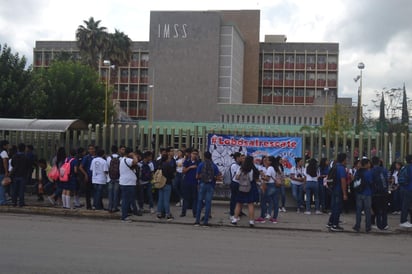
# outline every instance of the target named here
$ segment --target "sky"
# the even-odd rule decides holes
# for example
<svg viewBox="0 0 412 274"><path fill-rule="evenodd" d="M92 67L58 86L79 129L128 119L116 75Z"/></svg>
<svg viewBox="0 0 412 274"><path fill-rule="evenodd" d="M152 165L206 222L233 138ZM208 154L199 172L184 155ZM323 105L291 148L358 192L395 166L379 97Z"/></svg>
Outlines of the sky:
<svg viewBox="0 0 412 274"><path fill-rule="evenodd" d="M134 41L149 41L150 11L161 10L223 10L256 9L260 10L260 41L264 42L264 36L268 34L285 34L288 42L339 42L339 97L351 97L356 104L359 82L355 83L353 79L360 74L358 64L362 62L366 65L362 72L363 77L362 102L365 113L372 113L372 116L378 116L378 108L373 102L376 98L376 94L391 88L401 88L405 84L408 98L412 100L412 1L408 0L248 0L218 0L198 1L177 0L173 1L161 0L144 1L134 0L86 0L59 1L45 0L0 0L0 45L7 43L14 53L25 56L31 65L33 57L33 50L36 40L65 40L74 41L76 28L91 17L101 21L101 26L105 26L109 32L114 32L115 28L125 33Z"/></svg>

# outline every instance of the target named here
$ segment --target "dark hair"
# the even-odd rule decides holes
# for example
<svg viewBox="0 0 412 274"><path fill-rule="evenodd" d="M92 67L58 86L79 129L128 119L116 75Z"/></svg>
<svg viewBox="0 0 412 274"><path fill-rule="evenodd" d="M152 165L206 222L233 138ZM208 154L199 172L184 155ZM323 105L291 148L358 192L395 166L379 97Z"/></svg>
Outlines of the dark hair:
<svg viewBox="0 0 412 274"><path fill-rule="evenodd" d="M205 151L207 152L204 152L204 158L209 160L209 158L210 160L212 156L210 152L209 151Z"/></svg>
<svg viewBox="0 0 412 274"><path fill-rule="evenodd" d="M370 164L370 160L366 158L364 158L360 160L361 166L361 167L365 167L369 162Z"/></svg>
<svg viewBox="0 0 412 274"><path fill-rule="evenodd" d="M328 168L328 166L326 162L327 162L327 158L323 157L323 159L322 157L319 164L319 168L322 170L325 170L323 169Z"/></svg>
<svg viewBox="0 0 412 274"><path fill-rule="evenodd" d="M116 154L118 151L118 147L116 145L112 145L111 148L111 152L112 154Z"/></svg>
<svg viewBox="0 0 412 274"><path fill-rule="evenodd" d="M145 151L143 154L143 158L145 158L145 159L151 156L152 156L152 152L150 151Z"/></svg>
<svg viewBox="0 0 412 274"><path fill-rule="evenodd" d="M127 155L132 152L133 152L133 149L129 147L126 147L125 150L125 154Z"/></svg>
<svg viewBox="0 0 412 274"><path fill-rule="evenodd" d="M233 157L234 161L235 160L241 156L241 153L239 152L235 152L229 156Z"/></svg>
<svg viewBox="0 0 412 274"><path fill-rule="evenodd" d="M317 175L318 166L317 164L317 160L313 158L312 158L310 159L309 159L307 168L306 169L307 174L308 174L313 177L316 177Z"/></svg>
<svg viewBox="0 0 412 274"><path fill-rule="evenodd" d="M252 170L254 166L253 157L251 156L246 156L244 161L243 162L241 166L241 170L242 172L247 174L248 173Z"/></svg>
<svg viewBox="0 0 412 274"><path fill-rule="evenodd" d="M337 161L338 163L342 163L346 160L347 156L346 153L339 153L337 156Z"/></svg>
<svg viewBox="0 0 412 274"><path fill-rule="evenodd" d="M299 164L297 163L299 162L303 159L300 157L296 157L295 160L295 165Z"/></svg>
<svg viewBox="0 0 412 274"><path fill-rule="evenodd" d="M79 147L77 150L77 154L80 155L82 155L84 152L85 151L83 147Z"/></svg>
<svg viewBox="0 0 412 274"><path fill-rule="evenodd" d="M0 143L1 148L5 147L4 146L9 144L10 143L6 140L2 140Z"/></svg>
<svg viewBox="0 0 412 274"><path fill-rule="evenodd" d="M73 148L69 150L71 151L69 152L70 154L70 156L75 157L76 155L76 149Z"/></svg>
<svg viewBox="0 0 412 274"><path fill-rule="evenodd" d="M410 154L406 156L405 159L407 163L412 163L412 154Z"/></svg>
<svg viewBox="0 0 412 274"><path fill-rule="evenodd" d="M66 154L65 148L63 147L59 147L56 154L56 164L63 163L67 155Z"/></svg>
<svg viewBox="0 0 412 274"><path fill-rule="evenodd" d="M106 152L102 149L100 148L96 151L96 155L99 157L103 157L105 153Z"/></svg>
<svg viewBox="0 0 412 274"><path fill-rule="evenodd" d="M375 166L379 166L380 162L380 160L377 156L373 156L371 160L371 161L374 167Z"/></svg>
<svg viewBox="0 0 412 274"><path fill-rule="evenodd" d="M23 143L19 143L18 146L18 151L20 152L24 152L26 148L26 145Z"/></svg>
<svg viewBox="0 0 412 274"><path fill-rule="evenodd" d="M38 163L41 164L47 165L47 163L45 159L43 158L42 158L38 160Z"/></svg>

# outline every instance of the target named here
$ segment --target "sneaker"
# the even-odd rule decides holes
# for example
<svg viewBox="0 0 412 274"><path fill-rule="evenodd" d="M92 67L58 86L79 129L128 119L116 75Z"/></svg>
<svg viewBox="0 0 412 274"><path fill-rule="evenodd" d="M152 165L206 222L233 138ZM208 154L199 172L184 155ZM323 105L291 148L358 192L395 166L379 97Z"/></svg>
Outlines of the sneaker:
<svg viewBox="0 0 412 274"><path fill-rule="evenodd" d="M251 220L249 222L249 227L253 227L251 228L255 227L254 222L255 221Z"/></svg>
<svg viewBox="0 0 412 274"><path fill-rule="evenodd" d="M355 227L352 227L353 230L358 233L360 232L360 229L359 228L354 226Z"/></svg>
<svg viewBox="0 0 412 274"><path fill-rule="evenodd" d="M150 208L150 213L153 214L155 213L155 210L152 208Z"/></svg>
<svg viewBox="0 0 412 274"><path fill-rule="evenodd" d="M320 211L318 210L314 213L317 215L321 215L324 214Z"/></svg>
<svg viewBox="0 0 412 274"><path fill-rule="evenodd" d="M270 219L272 217L268 214L266 214L265 219Z"/></svg>
<svg viewBox="0 0 412 274"><path fill-rule="evenodd" d="M176 207L181 207L181 203L179 202L177 202L176 205Z"/></svg>
<svg viewBox="0 0 412 274"><path fill-rule="evenodd" d="M399 226L403 228L412 228L412 224L410 222L406 221L406 222L400 224Z"/></svg>
<svg viewBox="0 0 412 274"><path fill-rule="evenodd" d="M389 226L387 225L382 229L384 230L388 230L389 228Z"/></svg>
<svg viewBox="0 0 412 274"><path fill-rule="evenodd" d="M331 228L333 226L331 225L333 224L330 223L326 224L327 229L328 228Z"/></svg>
<svg viewBox="0 0 412 274"><path fill-rule="evenodd" d="M200 225L200 223L199 222L195 222L194 225L195 227L199 227Z"/></svg>
<svg viewBox="0 0 412 274"><path fill-rule="evenodd" d="M126 219L122 219L122 222L127 223L131 223L132 221L133 220L128 217L124 218Z"/></svg>
<svg viewBox="0 0 412 274"><path fill-rule="evenodd" d="M277 222L277 219L273 218L272 217L269 221L274 224L278 223Z"/></svg>
<svg viewBox="0 0 412 274"><path fill-rule="evenodd" d="M371 229L377 230L379 228L375 225L373 225L372 224Z"/></svg>
<svg viewBox="0 0 412 274"><path fill-rule="evenodd" d="M157 214L156 218L160 220L161 219L164 217L160 214Z"/></svg>
<svg viewBox="0 0 412 274"><path fill-rule="evenodd" d="M259 223L265 223L266 222L264 218L260 217L254 220L256 221L254 222Z"/></svg>
<svg viewBox="0 0 412 274"><path fill-rule="evenodd" d="M284 212L286 212L286 208L285 207L281 207L281 211Z"/></svg>
<svg viewBox="0 0 412 274"><path fill-rule="evenodd" d="M311 215L311 212L309 211L305 211L304 214L307 215Z"/></svg>
<svg viewBox="0 0 412 274"><path fill-rule="evenodd" d="M231 221L232 226L233 225L237 225L237 221L235 219Z"/></svg>
<svg viewBox="0 0 412 274"><path fill-rule="evenodd" d="M205 224L200 225L205 228L209 228L211 226L207 223Z"/></svg>
<svg viewBox="0 0 412 274"><path fill-rule="evenodd" d="M340 232L344 230L341 226L332 226L330 229L331 231Z"/></svg>
<svg viewBox="0 0 412 274"><path fill-rule="evenodd" d="M170 214L166 217L167 221L175 220L174 219L174 217Z"/></svg>

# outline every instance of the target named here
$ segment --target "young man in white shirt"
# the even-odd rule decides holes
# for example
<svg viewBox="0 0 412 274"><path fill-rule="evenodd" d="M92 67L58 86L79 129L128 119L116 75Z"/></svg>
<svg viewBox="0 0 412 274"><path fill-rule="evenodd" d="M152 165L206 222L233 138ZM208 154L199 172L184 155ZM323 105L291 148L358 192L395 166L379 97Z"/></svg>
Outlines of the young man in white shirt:
<svg viewBox="0 0 412 274"><path fill-rule="evenodd" d="M90 168L92 172L92 182L94 191L93 200L93 209L98 210L102 210L104 209L103 205L102 200L103 187L105 186L107 181L108 167L106 160L103 158L104 154L104 149L98 149L96 153L96 157L92 160Z"/></svg>
<svg viewBox="0 0 412 274"><path fill-rule="evenodd" d="M119 165L120 175L119 182L121 193L121 210L122 214L121 219L125 222L129 222L133 221L128 217L128 213L131 207L137 211L136 198L136 185L137 179L135 171L135 168L138 162L138 158L136 154L132 152L131 148L126 148L125 155L121 160Z"/></svg>

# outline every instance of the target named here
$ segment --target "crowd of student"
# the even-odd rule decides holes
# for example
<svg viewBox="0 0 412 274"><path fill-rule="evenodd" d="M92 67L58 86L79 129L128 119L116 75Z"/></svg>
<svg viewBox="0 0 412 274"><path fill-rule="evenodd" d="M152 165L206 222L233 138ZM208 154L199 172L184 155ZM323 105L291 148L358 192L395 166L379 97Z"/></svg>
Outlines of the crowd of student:
<svg viewBox="0 0 412 274"><path fill-rule="evenodd" d="M44 159L36 159L32 146L10 146L7 141L1 141L1 150L0 181L7 177L11 177L11 184L0 185L0 205L7 205L6 195L11 196L11 206L25 206L24 198L25 186L32 178L33 171L38 167L40 171L36 181L39 201L46 195L49 202L67 209L82 207L79 196L84 194L86 210L106 210L113 212L121 211L121 220L129 223L131 214L138 215L145 213L155 214L158 219L164 218L169 221L174 219L170 206L172 193L176 196L178 201L176 205L181 207L180 217L185 217L189 209L195 219L194 224L208 226L215 186L217 181L222 181L228 175L231 193L229 209L231 225L236 225L243 214L242 207L247 203L249 224L252 228L257 223L278 223L279 212L286 212L285 188L290 185L297 213L310 214L322 214L331 211L327 226L333 231L341 231L340 215L351 199L356 206L355 231L360 232L362 214L365 214L365 231L369 232L374 226L382 231L388 229L387 215L389 210L394 214L400 214L400 226L406 228L412 227L411 223L407 220L412 200L412 176L407 176L407 183L398 184L398 176L403 165L401 162L394 162L389 171L385 169L378 157L356 160L353 168L346 168L347 155L342 152L332 164L324 157L319 162L312 158L295 158L295 164L286 174L282 157L267 156L257 159L237 152L233 154L233 161L228 171L229 175L221 174L211 158L211 153L205 152L201 158L197 149L175 150L171 148L161 149L160 154L155 160L152 151L139 152L123 146L111 146L111 153L107 153L102 149L93 145L88 146L87 152L81 148L67 152L61 146L49 163ZM167 183L154 192L153 187L153 175L159 168ZM61 171L66 165L69 176L67 180L60 177L50 179L53 168ZM412 174L412 155L407 155L406 160L407 175ZM327 178L334 168L333 184L327 184ZM103 206L103 194L107 192L108 204ZM260 204L260 212L255 219L255 205ZM376 187L383 177L383 188ZM154 207L154 193L157 198L157 208ZM202 208L206 211L201 219ZM352 185L356 181L360 186Z"/></svg>

